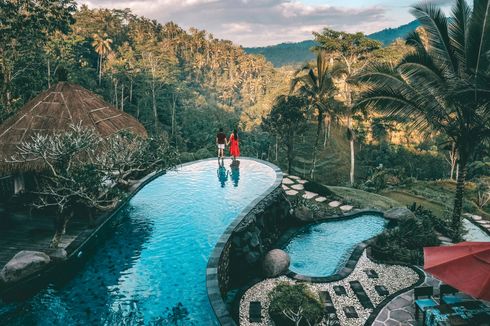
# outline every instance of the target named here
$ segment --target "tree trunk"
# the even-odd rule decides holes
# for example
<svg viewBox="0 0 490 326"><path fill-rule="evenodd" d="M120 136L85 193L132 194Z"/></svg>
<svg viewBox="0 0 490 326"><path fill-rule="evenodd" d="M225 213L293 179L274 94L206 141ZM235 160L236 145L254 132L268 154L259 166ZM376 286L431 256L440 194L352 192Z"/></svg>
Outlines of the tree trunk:
<svg viewBox="0 0 490 326"><path fill-rule="evenodd" d="M317 129L316 137L313 152L313 158L312 167L310 173L310 177L312 181L314 178L314 173L316 168L317 154L319 141L322 129L323 123L323 117L324 115L322 110L319 110L318 114Z"/></svg>
<svg viewBox="0 0 490 326"><path fill-rule="evenodd" d="M133 86L133 81L134 80L130 79L130 84L129 99L130 103L132 103Z"/></svg>
<svg viewBox="0 0 490 326"><path fill-rule="evenodd" d="M47 62L47 76L48 88L52 87L51 86L51 81L50 83L51 76L51 72L50 61L48 57Z"/></svg>
<svg viewBox="0 0 490 326"><path fill-rule="evenodd" d="M453 212L452 217L452 226L454 233L453 240L458 240L459 231L461 226L461 217L463 205L464 195L464 191L467 171L466 160L460 160L458 170L458 175L455 195L454 200Z"/></svg>
<svg viewBox="0 0 490 326"><path fill-rule="evenodd" d="M155 132L158 132L158 115L156 101L156 89L155 82L156 81L152 80L152 105L154 118L155 128Z"/></svg>
<svg viewBox="0 0 490 326"><path fill-rule="evenodd" d="M294 131L291 130L291 127L289 132L288 139L287 149L288 165L288 174L291 175L292 173L292 164L294 157Z"/></svg>
<svg viewBox="0 0 490 326"><path fill-rule="evenodd" d="M450 177L451 180L454 180L454 173L457 161L457 153L455 144L453 141L452 146L452 148L449 154L450 156L450 162L451 166Z"/></svg>
<svg viewBox="0 0 490 326"><path fill-rule="evenodd" d="M62 237L66 232L66 228L69 221L73 215L73 212L68 213L62 212L56 216L55 221L55 233L51 241L50 246L52 248L58 248L61 241L62 241Z"/></svg>
<svg viewBox="0 0 490 326"><path fill-rule="evenodd" d="M102 68L103 58L101 54L99 57L99 74L98 78L99 86L101 85L101 80Z"/></svg>
<svg viewBox="0 0 490 326"><path fill-rule="evenodd" d="M355 162L355 154L354 137L354 133L352 129L352 120L350 116L348 118L348 128L350 147L350 185L353 186L354 184Z"/></svg>
<svg viewBox="0 0 490 326"><path fill-rule="evenodd" d="M124 83L122 83L121 88L121 97L120 102L121 100L121 111L125 112L124 111Z"/></svg>
<svg viewBox="0 0 490 326"><path fill-rule="evenodd" d="M278 136L276 135L275 151L275 160L277 163L278 159Z"/></svg>

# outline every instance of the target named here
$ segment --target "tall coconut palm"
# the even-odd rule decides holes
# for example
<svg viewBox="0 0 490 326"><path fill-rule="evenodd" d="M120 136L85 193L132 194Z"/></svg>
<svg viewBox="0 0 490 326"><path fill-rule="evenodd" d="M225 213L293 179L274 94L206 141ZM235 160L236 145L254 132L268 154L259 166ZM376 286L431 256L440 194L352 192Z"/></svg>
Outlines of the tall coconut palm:
<svg viewBox="0 0 490 326"><path fill-rule="evenodd" d="M366 83L369 88L358 100L356 107L371 107L380 111L409 118L413 127L422 130L434 129L448 136L456 145L458 156L458 173L452 217L452 226L455 231L460 229L462 207L467 167L468 162L482 142L490 138L490 84L489 59L487 54L490 49L490 0L475 0L472 8L463 0L455 0L451 17L447 18L442 10L436 6L426 3L414 6L412 12L421 23L426 37L422 38L420 32L415 32L408 36L407 43L413 46L413 52L406 55L400 64L395 67L387 65L373 65L356 79Z"/></svg>
<svg viewBox="0 0 490 326"><path fill-rule="evenodd" d="M310 107L317 112L317 131L314 145L312 170L310 172L310 177L313 178L316 162L318 146L324 118L326 114L332 117L335 115L335 105L329 105L332 101L337 91L334 81L335 78L338 77L346 72L345 66L328 59L326 51L322 50L318 52L316 66L309 64L296 72L296 77L291 80L290 93L296 91L308 99Z"/></svg>
<svg viewBox="0 0 490 326"><path fill-rule="evenodd" d="M112 49L111 50L112 39L108 38L108 36L105 32L101 37L99 34L95 33L92 35L93 39L92 45L99 56L99 64L98 62L99 70L99 77L98 75L99 86L101 83L102 69L104 56L106 56L110 53Z"/></svg>

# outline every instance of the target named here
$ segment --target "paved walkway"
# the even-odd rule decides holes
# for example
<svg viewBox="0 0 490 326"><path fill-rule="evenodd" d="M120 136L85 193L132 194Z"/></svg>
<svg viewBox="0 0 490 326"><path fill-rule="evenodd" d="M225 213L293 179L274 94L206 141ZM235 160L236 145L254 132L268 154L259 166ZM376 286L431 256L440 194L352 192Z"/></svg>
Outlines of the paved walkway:
<svg viewBox="0 0 490 326"><path fill-rule="evenodd" d="M381 310L372 325L375 326L395 326L418 325L415 319L415 314L413 290L408 291L396 297ZM441 281L424 272L426 274L424 283L420 286L433 286L436 291L440 287Z"/></svg>

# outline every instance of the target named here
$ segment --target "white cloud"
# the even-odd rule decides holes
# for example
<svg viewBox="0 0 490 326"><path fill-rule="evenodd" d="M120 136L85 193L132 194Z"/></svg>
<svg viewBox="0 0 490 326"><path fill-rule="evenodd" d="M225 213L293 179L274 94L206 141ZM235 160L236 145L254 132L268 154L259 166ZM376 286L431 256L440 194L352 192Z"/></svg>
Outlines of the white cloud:
<svg viewBox="0 0 490 326"><path fill-rule="evenodd" d="M387 14L387 10L382 6L374 4L367 6L360 5L355 8L321 4L306 4L297 0L122 0L118 1L106 0L80 0L81 3L86 3L90 7L131 8L134 13L155 19L162 23L173 21L185 28L194 27L207 30L218 38L229 39L244 46L258 46L269 45L283 42L300 41L312 38L311 32L320 30L324 27L343 30L350 32L361 31L368 33L377 31L383 28L396 26L407 21L400 22Z"/></svg>

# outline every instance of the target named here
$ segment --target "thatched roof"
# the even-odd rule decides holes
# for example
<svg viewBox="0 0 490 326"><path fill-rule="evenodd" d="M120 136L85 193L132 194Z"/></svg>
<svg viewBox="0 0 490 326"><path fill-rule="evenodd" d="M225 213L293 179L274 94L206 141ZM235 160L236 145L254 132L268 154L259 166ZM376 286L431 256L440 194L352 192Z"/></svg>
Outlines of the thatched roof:
<svg viewBox="0 0 490 326"><path fill-rule="evenodd" d="M43 168L42 162L34 162L19 164L6 163L5 159L10 159L17 151L17 146L24 141L29 141L33 135L38 133L47 134L67 130L70 124L79 124L93 127L102 136L107 136L122 130L127 130L143 136L147 135L145 128L133 117L113 107L104 101L97 95L78 85L61 82L40 94L0 125L0 172L31 171L37 171Z"/></svg>

